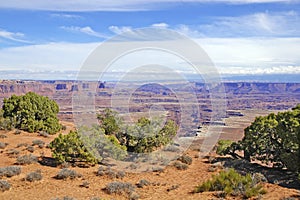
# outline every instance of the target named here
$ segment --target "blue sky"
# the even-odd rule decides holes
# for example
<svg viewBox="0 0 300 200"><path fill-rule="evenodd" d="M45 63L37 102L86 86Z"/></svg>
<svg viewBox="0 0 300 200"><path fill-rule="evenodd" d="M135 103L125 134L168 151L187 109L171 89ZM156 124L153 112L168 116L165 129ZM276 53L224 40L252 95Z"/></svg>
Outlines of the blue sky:
<svg viewBox="0 0 300 200"><path fill-rule="evenodd" d="M300 74L300 1L296 0L185 0L158 0L148 1L126 0L120 1L92 0L88 1L80 0L63 0L59 1L47 0L42 1L34 0L11 0L6 2L2 2L0 6L0 71L15 70L29 71L33 73L46 71L78 71L90 52L102 42L117 34L137 28L148 27L168 28L184 34L194 40L207 52L221 74L278 74L283 73Z"/></svg>

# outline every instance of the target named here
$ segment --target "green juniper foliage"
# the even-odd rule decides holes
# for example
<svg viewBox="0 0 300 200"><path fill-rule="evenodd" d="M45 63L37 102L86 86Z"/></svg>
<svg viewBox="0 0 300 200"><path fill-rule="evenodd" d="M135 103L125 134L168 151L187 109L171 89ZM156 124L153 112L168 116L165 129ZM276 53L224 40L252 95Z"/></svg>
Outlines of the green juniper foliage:
<svg viewBox="0 0 300 200"><path fill-rule="evenodd" d="M244 151L244 158L249 161L254 160L259 160L266 163L271 164L275 167L286 168L291 171L300 172L300 147L299 149L300 141L300 104L290 111L282 112L275 114L273 113L266 116L257 117L251 125L245 129L245 134L243 139L238 142L234 142L228 147L221 151L224 154L236 155L235 151Z"/></svg>
<svg viewBox="0 0 300 200"><path fill-rule="evenodd" d="M59 134L59 136L52 141L49 146L52 150L53 156L59 163L69 162L73 163L80 162L84 162L93 165L98 163L98 159L94 157L91 153L84 145L82 141L79 136L77 131L70 131L69 134L65 135Z"/></svg>
<svg viewBox="0 0 300 200"><path fill-rule="evenodd" d="M174 121L168 120L161 129L161 125L160 120L156 119L152 120L152 121L144 117L140 118L135 124L131 125L124 125L122 119L117 115L118 113L109 109L104 109L98 116L100 127L104 129L105 135L109 135L112 143L116 145L120 145L125 151L125 147L129 152L144 153L151 152L157 149L170 143L172 139L176 134L178 128Z"/></svg>
<svg viewBox="0 0 300 200"><path fill-rule="evenodd" d="M2 112L2 116L0 120L0 128L5 129L10 129L15 128L29 132L44 131L48 132L49 134L53 134L57 132L62 128L57 117L57 113L59 112L59 108L57 104L54 100L51 100L47 97L41 96L37 94L32 92L28 92L27 94L19 96L13 95L10 98L4 99L3 103Z"/></svg>

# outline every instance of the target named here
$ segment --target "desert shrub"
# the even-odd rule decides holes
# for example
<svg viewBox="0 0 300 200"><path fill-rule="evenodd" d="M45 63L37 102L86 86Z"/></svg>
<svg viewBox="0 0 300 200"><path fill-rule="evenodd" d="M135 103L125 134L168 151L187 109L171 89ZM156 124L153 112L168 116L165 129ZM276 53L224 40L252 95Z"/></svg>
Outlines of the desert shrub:
<svg viewBox="0 0 300 200"><path fill-rule="evenodd" d="M152 167L152 171L155 172L161 173L164 172L164 168L162 167Z"/></svg>
<svg viewBox="0 0 300 200"><path fill-rule="evenodd" d="M80 178L82 177L82 175L78 173L74 170L69 169L65 168L63 169L61 169L56 176L56 179L63 179L65 180L69 178L71 179Z"/></svg>
<svg viewBox="0 0 300 200"><path fill-rule="evenodd" d="M255 183L252 178L250 174L248 174L245 176L240 175L240 174L233 169L229 169L228 171L222 171L217 175L213 175L212 179L205 182L195 188L196 193L208 191L222 191L225 196L229 195L236 196L241 196L244 198L248 198L252 197L257 196L260 194L264 194L265 192L262 188L261 184L259 183Z"/></svg>
<svg viewBox="0 0 300 200"><path fill-rule="evenodd" d="M9 190L11 187L10 183L5 180L0 180L0 191L4 192L5 191Z"/></svg>
<svg viewBox="0 0 300 200"><path fill-rule="evenodd" d="M116 178L121 179L125 177L126 175L127 174L123 171L118 171L116 174Z"/></svg>
<svg viewBox="0 0 300 200"><path fill-rule="evenodd" d="M30 145L26 143L20 143L15 147L17 148L24 147L28 147Z"/></svg>
<svg viewBox="0 0 300 200"><path fill-rule="evenodd" d="M16 161L16 164L20 165L24 165L31 164L38 162L38 160L37 156L31 154L27 155L19 156Z"/></svg>
<svg viewBox="0 0 300 200"><path fill-rule="evenodd" d="M130 196L135 190L135 188L131 183L121 182L114 182L107 184L105 188L106 192L110 194L115 194L126 195Z"/></svg>
<svg viewBox="0 0 300 200"><path fill-rule="evenodd" d="M7 151L7 155L10 157L17 157L15 156L19 155L20 151L15 149L10 149Z"/></svg>
<svg viewBox="0 0 300 200"><path fill-rule="evenodd" d="M58 111L59 113L59 108L57 104L54 100L51 100L47 97L41 96L37 94L32 92L28 92L27 94L19 96L13 95L9 98L3 100L3 107L2 105L4 119L11 121L11 126L21 130L24 130L30 132L42 131L46 131L51 134L58 132L62 128L57 117Z"/></svg>
<svg viewBox="0 0 300 200"><path fill-rule="evenodd" d="M136 184L138 188L144 188L142 187L146 186L150 185L150 182L148 180L142 179Z"/></svg>
<svg viewBox="0 0 300 200"><path fill-rule="evenodd" d="M5 149L8 144L9 143L6 143L0 142L0 149Z"/></svg>
<svg viewBox="0 0 300 200"><path fill-rule="evenodd" d="M183 163L190 165L192 164L192 158L190 156L186 155L183 155L181 156L177 159Z"/></svg>
<svg viewBox="0 0 300 200"><path fill-rule="evenodd" d="M43 176L42 175L41 170L36 170L36 171L28 173L25 178L24 180L27 181L31 182L38 181L42 180Z"/></svg>
<svg viewBox="0 0 300 200"><path fill-rule="evenodd" d="M90 184L88 181L84 181L80 186L80 187L89 188Z"/></svg>
<svg viewBox="0 0 300 200"><path fill-rule="evenodd" d="M176 163L175 161L173 165L179 170L187 170L188 169L188 165L184 163L176 161Z"/></svg>
<svg viewBox="0 0 300 200"><path fill-rule="evenodd" d="M45 144L45 142L41 140L36 139L38 140L33 140L32 142L32 146L37 146L41 148L43 148Z"/></svg>
<svg viewBox="0 0 300 200"><path fill-rule="evenodd" d="M20 135L21 134L21 130L17 129L18 130L15 130L14 134L16 135Z"/></svg>
<svg viewBox="0 0 300 200"><path fill-rule="evenodd" d="M28 151L32 153L34 152L35 148L33 146L29 146L25 149Z"/></svg>
<svg viewBox="0 0 300 200"><path fill-rule="evenodd" d="M116 174L118 173L110 168L109 167L106 171L106 175L111 178L113 179L116 178Z"/></svg>
<svg viewBox="0 0 300 200"><path fill-rule="evenodd" d="M82 162L92 165L94 165L98 163L98 159L93 156L90 152L84 145L82 141L79 136L77 131L70 131L69 134L65 135L59 134L59 136L52 141L49 146L52 150L53 156L59 163L69 162L73 163Z"/></svg>
<svg viewBox="0 0 300 200"><path fill-rule="evenodd" d="M116 178L121 179L125 177L126 173L123 171L115 171L110 168L105 168L102 166L101 165L98 169L97 174L96 172L97 176L102 176L106 175L111 178Z"/></svg>
<svg viewBox="0 0 300 200"><path fill-rule="evenodd" d="M275 167L287 168L289 170L296 172L300 172L300 147L299 149L300 141L300 104L294 108L290 111L280 112L276 114L272 113L266 116L257 117L251 125L245 129L245 134L242 140L237 143L233 143L227 150L231 155L236 151L244 151L244 159L249 161L254 160L258 160L264 163L271 164Z"/></svg>
<svg viewBox="0 0 300 200"><path fill-rule="evenodd" d="M38 135L46 138L49 137L49 133L45 131L39 131Z"/></svg>
<svg viewBox="0 0 300 200"><path fill-rule="evenodd" d="M101 165L98 169L97 173L95 174L98 176L104 176L106 173L106 168L105 168L102 166Z"/></svg>
<svg viewBox="0 0 300 200"><path fill-rule="evenodd" d="M1 139L7 138L7 135L2 134L1 133L0 138L3 138Z"/></svg>
<svg viewBox="0 0 300 200"><path fill-rule="evenodd" d="M17 166L7 166L9 167L4 167L0 168L0 178L5 177L12 177L20 174L21 172L21 167Z"/></svg>

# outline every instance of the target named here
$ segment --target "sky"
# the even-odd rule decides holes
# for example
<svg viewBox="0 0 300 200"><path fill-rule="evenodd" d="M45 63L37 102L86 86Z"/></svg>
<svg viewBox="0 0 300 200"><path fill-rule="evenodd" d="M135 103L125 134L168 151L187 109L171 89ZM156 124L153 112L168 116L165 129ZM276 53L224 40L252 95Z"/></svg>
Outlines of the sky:
<svg viewBox="0 0 300 200"><path fill-rule="evenodd" d="M50 0L11 0L0 3L0 79L23 79L27 77L39 79L73 79L93 50L101 44L118 34L141 28L150 27L173 30L185 35L203 48L221 74L228 75L296 74L300 74L300 0L294 0L147 0L91 0L87 1L81 0L62 0L58 1Z"/></svg>

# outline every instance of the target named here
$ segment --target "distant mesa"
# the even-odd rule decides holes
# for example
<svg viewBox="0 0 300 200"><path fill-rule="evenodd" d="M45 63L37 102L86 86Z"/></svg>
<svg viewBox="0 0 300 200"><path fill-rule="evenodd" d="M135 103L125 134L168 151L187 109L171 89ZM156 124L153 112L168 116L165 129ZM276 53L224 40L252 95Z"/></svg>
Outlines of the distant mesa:
<svg viewBox="0 0 300 200"><path fill-rule="evenodd" d="M78 85L72 85L71 90L72 91L78 91Z"/></svg>
<svg viewBox="0 0 300 200"><path fill-rule="evenodd" d="M56 90L66 90L67 89L67 85L65 84L57 84L56 86Z"/></svg>
<svg viewBox="0 0 300 200"><path fill-rule="evenodd" d="M168 95L172 94L172 91L168 88L162 85L155 83L148 83L150 84L145 84L143 85L139 88L138 88L136 92L148 92L156 94L161 94L165 96Z"/></svg>
<svg viewBox="0 0 300 200"><path fill-rule="evenodd" d="M99 87L100 89L104 89L105 87L105 82L100 82Z"/></svg>
<svg viewBox="0 0 300 200"><path fill-rule="evenodd" d="M240 113L242 112L229 110L227 111L226 112L227 117L232 116L244 116L244 114Z"/></svg>
<svg viewBox="0 0 300 200"><path fill-rule="evenodd" d="M89 87L89 83L82 83L82 88L84 89L88 89Z"/></svg>

